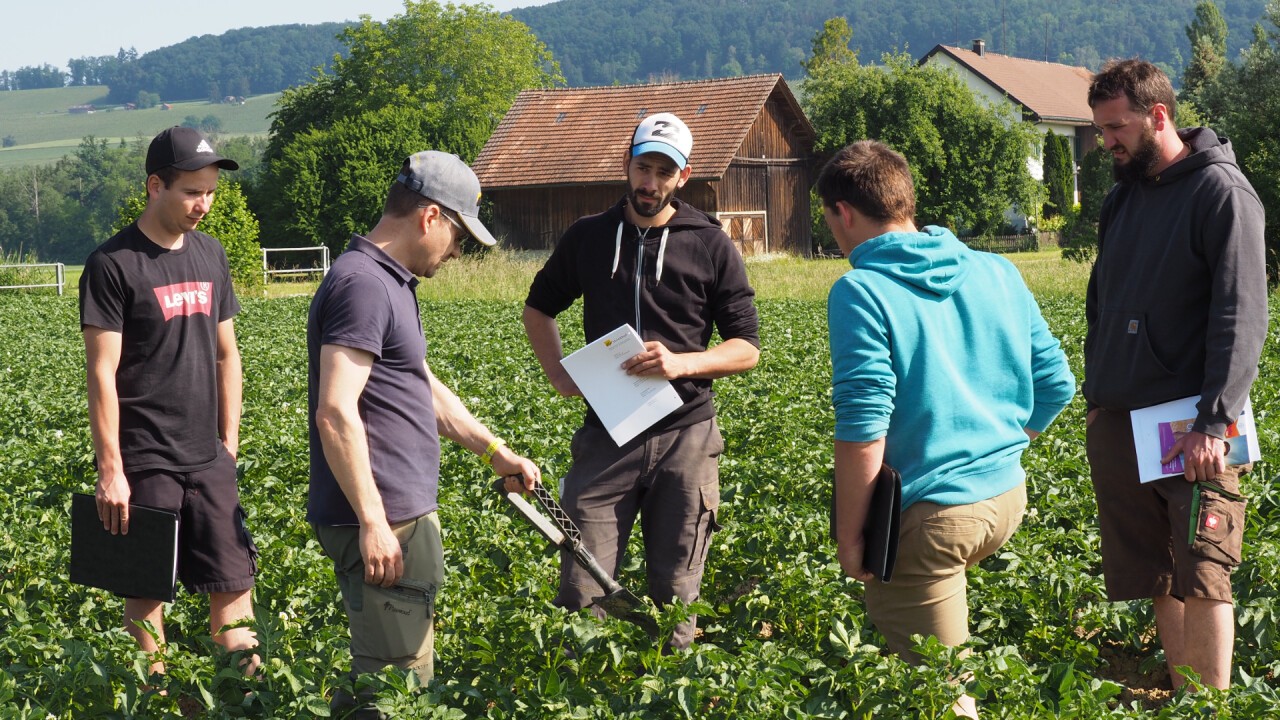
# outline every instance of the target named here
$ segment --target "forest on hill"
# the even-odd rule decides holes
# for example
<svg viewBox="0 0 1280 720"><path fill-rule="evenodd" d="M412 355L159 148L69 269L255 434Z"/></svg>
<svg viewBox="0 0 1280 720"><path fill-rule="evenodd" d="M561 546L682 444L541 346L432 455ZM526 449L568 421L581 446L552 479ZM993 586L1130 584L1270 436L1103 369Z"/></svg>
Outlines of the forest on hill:
<svg viewBox="0 0 1280 720"><path fill-rule="evenodd" d="M887 3L868 0L709 0L693 3L676 0L563 0L545 5L514 10L511 16L527 24L550 49L570 86L639 82L655 79L686 79L780 72L792 80L804 74L800 62L811 53L811 41L826 19L845 16L854 35L850 44L864 63L877 63L884 52L905 51L918 58L938 43L969 48L973 39L984 39L990 52L1096 68L1108 57L1140 56L1162 65L1176 79L1190 58L1190 46L1184 30L1193 17L1197 0L1134 0L1126 3L1071 0L903 0ZM1252 39L1252 27L1262 19L1265 0L1222 0L1217 3L1229 27L1227 58L1234 58Z"/></svg>
<svg viewBox="0 0 1280 720"><path fill-rule="evenodd" d="M883 53L905 51L919 58L937 43L968 47L974 39L984 39L990 52L1096 68L1108 57L1140 56L1158 63L1177 79L1192 56L1185 32L1197 0L1135 0L1126 3L1073 0L899 0L891 4L864 0L708 0L692 3L670 0L561 0L544 5L513 10L509 16L526 24L550 50L568 85L575 86L732 76L754 73L781 73L790 79L799 78L813 38L828 18L845 17L854 34L850 45L865 63L877 63ZM81 85L107 85L111 102L135 102L143 91L169 101L269 93L311 81L316 67L328 67L344 46L338 36L349 23L241 28L218 35L203 35L143 54L123 48L114 56L72 58L65 70L49 65L0 70L0 90ZM1252 38L1252 27L1264 17L1265 0L1224 0L1217 4L1228 26L1227 57L1233 60Z"/></svg>
<svg viewBox="0 0 1280 720"><path fill-rule="evenodd" d="M49 65L0 71L0 90L23 90L52 87L101 85L109 87L108 101L115 103L137 102L143 93L168 102L268 94L311 81L318 67L327 67L344 47L338 36L348 23L327 23L312 25L293 24L231 30L219 35L202 35L143 54L122 47L116 55L72 57L65 70Z"/></svg>

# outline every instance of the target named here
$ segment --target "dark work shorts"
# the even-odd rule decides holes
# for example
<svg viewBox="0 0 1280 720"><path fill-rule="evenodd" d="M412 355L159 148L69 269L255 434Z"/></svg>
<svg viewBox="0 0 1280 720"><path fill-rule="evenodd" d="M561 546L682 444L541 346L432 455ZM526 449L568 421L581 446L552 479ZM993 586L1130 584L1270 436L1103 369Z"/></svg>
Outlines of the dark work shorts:
<svg viewBox="0 0 1280 720"><path fill-rule="evenodd" d="M1232 602L1231 569L1239 563L1244 528L1245 502L1240 493L1239 476L1252 465L1230 466L1210 482L1190 483L1181 474L1142 484L1139 480L1129 412L1101 410L1087 429L1087 450L1098 508L1104 578L1109 601L1121 601L1151 598L1167 595Z"/></svg>
<svg viewBox="0 0 1280 720"><path fill-rule="evenodd" d="M235 460L220 446L219 457L210 467L190 472L179 472L163 469L150 469L127 474L131 490L130 503L170 510L179 513L179 545L178 578L191 593L238 592L252 588L257 568L257 549L247 529L244 512L239 503Z"/></svg>

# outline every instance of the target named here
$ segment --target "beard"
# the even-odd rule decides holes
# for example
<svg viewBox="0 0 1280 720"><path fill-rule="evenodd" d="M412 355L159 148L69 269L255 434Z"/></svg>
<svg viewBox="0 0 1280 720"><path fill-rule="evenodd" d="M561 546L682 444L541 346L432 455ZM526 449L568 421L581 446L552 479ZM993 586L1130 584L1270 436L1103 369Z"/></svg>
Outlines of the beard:
<svg viewBox="0 0 1280 720"><path fill-rule="evenodd" d="M1128 149L1129 158L1128 162L1122 163L1117 160L1113 160L1113 175L1116 182L1130 184L1141 182L1151 176L1160 159L1158 146L1156 142L1154 129L1147 124L1144 129L1136 148Z"/></svg>
<svg viewBox="0 0 1280 720"><path fill-rule="evenodd" d="M665 209L671 202L674 194L648 196L638 194L636 189L632 188L628 194L628 203L637 214L643 217L654 217ZM641 201L653 204L649 205L642 205Z"/></svg>

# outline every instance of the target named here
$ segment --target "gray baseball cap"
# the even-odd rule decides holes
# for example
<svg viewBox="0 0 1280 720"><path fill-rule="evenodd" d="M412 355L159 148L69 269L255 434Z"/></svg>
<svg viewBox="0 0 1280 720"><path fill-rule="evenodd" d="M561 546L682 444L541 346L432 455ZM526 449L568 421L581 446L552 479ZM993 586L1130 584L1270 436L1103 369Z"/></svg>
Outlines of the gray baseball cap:
<svg viewBox="0 0 1280 720"><path fill-rule="evenodd" d="M473 171L456 155L437 151L425 151L416 153L408 158L408 168L395 179L422 196L433 200L458 214L462 222L470 233L478 242L491 247L496 245L496 240L478 218L481 190L479 182Z"/></svg>

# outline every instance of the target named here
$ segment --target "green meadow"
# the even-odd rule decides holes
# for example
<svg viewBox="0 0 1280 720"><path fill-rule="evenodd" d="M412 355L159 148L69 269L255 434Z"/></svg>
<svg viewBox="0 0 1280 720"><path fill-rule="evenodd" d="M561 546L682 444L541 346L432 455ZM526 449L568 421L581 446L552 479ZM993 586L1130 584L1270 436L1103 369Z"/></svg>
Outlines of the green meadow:
<svg viewBox="0 0 1280 720"><path fill-rule="evenodd" d="M181 124L189 115L201 119L212 114L220 123L219 133L225 136L265 136L269 125L268 114L274 111L279 93L247 97L244 105L190 101L171 104L171 110L160 106L137 110L126 110L121 105L106 103L107 88L92 86L0 92L0 138L11 137L16 144L0 149L0 168L50 163L74 151L84 137L90 136L115 142L148 139L164 128ZM69 113L69 107L91 104L97 109L91 114Z"/></svg>

